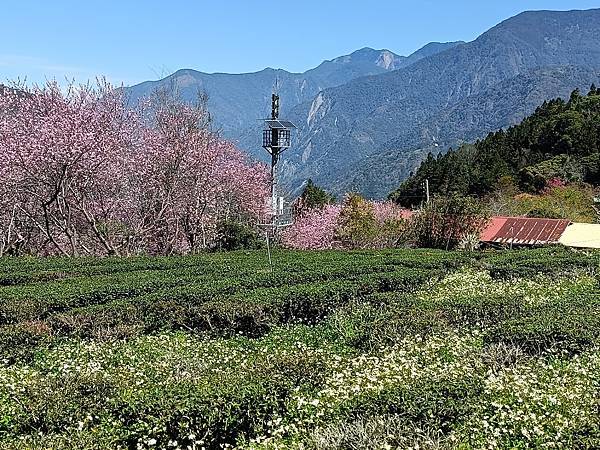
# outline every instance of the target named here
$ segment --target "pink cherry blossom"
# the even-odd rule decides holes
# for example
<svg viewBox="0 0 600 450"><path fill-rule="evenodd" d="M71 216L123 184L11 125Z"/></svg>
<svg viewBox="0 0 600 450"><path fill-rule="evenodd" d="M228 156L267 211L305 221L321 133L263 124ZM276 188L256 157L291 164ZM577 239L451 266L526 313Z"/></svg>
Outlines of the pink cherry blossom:
<svg viewBox="0 0 600 450"><path fill-rule="evenodd" d="M141 253L162 254L195 252L213 245L217 221L230 218L254 222L259 220L268 190L268 172L263 165L248 162L241 152L210 130L206 109L171 101L160 102L147 111L134 112L127 108L122 93L101 80L97 86L72 86L64 93L55 82L20 90L3 89L0 96L0 254L15 253L78 255L126 254Z"/></svg>
<svg viewBox="0 0 600 450"><path fill-rule="evenodd" d="M316 208L307 211L297 218L294 224L283 232L281 237L283 245L290 248L306 250L321 250L341 247L340 243L335 241L336 230L339 225L339 217L345 205L327 205L322 208ZM378 229L375 237L372 241L364 243L364 247L381 248L392 246L397 242L396 235L390 235L390 231L395 232L398 227L386 227L386 225L403 223L411 217L412 213L392 202L380 202L372 201L365 204L372 210Z"/></svg>
<svg viewBox="0 0 600 450"><path fill-rule="evenodd" d="M334 247L334 235L337 222L341 209L341 205L326 205L322 208L317 208L309 210L295 220L294 224L283 232L281 238L284 245L291 248L306 250L317 250L330 249Z"/></svg>

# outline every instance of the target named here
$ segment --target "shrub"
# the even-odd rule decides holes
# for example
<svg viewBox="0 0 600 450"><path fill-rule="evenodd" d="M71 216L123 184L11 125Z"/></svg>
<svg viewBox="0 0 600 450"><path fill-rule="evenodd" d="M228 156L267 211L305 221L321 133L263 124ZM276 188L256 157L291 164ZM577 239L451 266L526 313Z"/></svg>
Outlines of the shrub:
<svg viewBox="0 0 600 450"><path fill-rule="evenodd" d="M594 208L594 194L593 189L585 185L569 184L571 185L554 185L550 184L539 194L535 195L523 194L516 197L516 201L514 213L531 217L555 218L568 219L578 222L591 223L596 222L598 218L597 213Z"/></svg>
<svg viewBox="0 0 600 450"><path fill-rule="evenodd" d="M436 197L418 211L412 221L416 237L417 245L421 247L449 249L456 247L460 241L470 234L478 234L483 228L487 222L487 213L482 203L471 197L449 196L451 197Z"/></svg>
<svg viewBox="0 0 600 450"><path fill-rule="evenodd" d="M225 220L218 223L217 228L217 237L215 245L215 249L230 251L237 250L261 249L264 245L263 241L255 229L244 223L230 220Z"/></svg>
<svg viewBox="0 0 600 450"><path fill-rule="evenodd" d="M299 216L291 227L282 234L282 242L287 247L302 249L326 249L335 248L352 249L389 248L399 246L408 240L410 235L406 219L408 215L406 210L391 202L374 202L368 201L356 194L350 194L345 199L342 205L326 205L322 208L309 209Z"/></svg>
<svg viewBox="0 0 600 450"><path fill-rule="evenodd" d="M374 214L373 205L368 202L357 194L349 194L345 199L337 221L337 224L334 235L334 240L337 241L342 248L354 249L359 248L368 248L372 246L378 231L378 224Z"/></svg>

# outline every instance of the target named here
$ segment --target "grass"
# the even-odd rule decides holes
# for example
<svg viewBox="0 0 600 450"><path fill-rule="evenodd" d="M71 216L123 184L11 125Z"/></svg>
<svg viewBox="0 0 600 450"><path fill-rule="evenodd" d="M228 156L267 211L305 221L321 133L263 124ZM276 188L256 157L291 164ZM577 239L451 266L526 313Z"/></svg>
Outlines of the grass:
<svg viewBox="0 0 600 450"><path fill-rule="evenodd" d="M27 258L0 259L0 448L183 448L597 448L600 444L600 292L598 273L600 254L552 248L511 252L469 253L414 250L342 252L275 252L272 273L262 252L241 252L172 258L43 259Z"/></svg>

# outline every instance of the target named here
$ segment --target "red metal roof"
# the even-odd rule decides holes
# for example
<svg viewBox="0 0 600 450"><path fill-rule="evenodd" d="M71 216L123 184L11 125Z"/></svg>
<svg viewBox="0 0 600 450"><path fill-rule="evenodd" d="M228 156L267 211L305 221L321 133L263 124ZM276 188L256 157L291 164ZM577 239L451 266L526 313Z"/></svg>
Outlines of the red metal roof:
<svg viewBox="0 0 600 450"><path fill-rule="evenodd" d="M506 217L492 217L486 228L482 230L480 240L486 242L492 241L507 219Z"/></svg>
<svg viewBox="0 0 600 450"><path fill-rule="evenodd" d="M481 241L488 242L508 244L535 245L558 243L558 241L570 222L569 220L557 219L529 218L521 217L493 217L486 228L481 232Z"/></svg>

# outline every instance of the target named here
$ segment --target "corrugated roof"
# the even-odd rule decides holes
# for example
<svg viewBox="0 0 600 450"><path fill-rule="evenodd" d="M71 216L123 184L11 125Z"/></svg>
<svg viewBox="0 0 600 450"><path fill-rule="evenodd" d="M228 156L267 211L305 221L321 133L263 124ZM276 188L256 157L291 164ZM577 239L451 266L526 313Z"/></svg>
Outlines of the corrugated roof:
<svg viewBox="0 0 600 450"><path fill-rule="evenodd" d="M484 230L482 230L480 240L485 242L489 242L493 240L493 239L506 221L508 217L492 217Z"/></svg>
<svg viewBox="0 0 600 450"><path fill-rule="evenodd" d="M600 224L574 223L568 226L558 241L563 245L571 247L588 248L600 248Z"/></svg>
<svg viewBox="0 0 600 450"><path fill-rule="evenodd" d="M506 244L529 245L537 245L558 243L562 234L570 223L570 220L515 217L494 217L486 228L481 234L481 241L488 242Z"/></svg>

